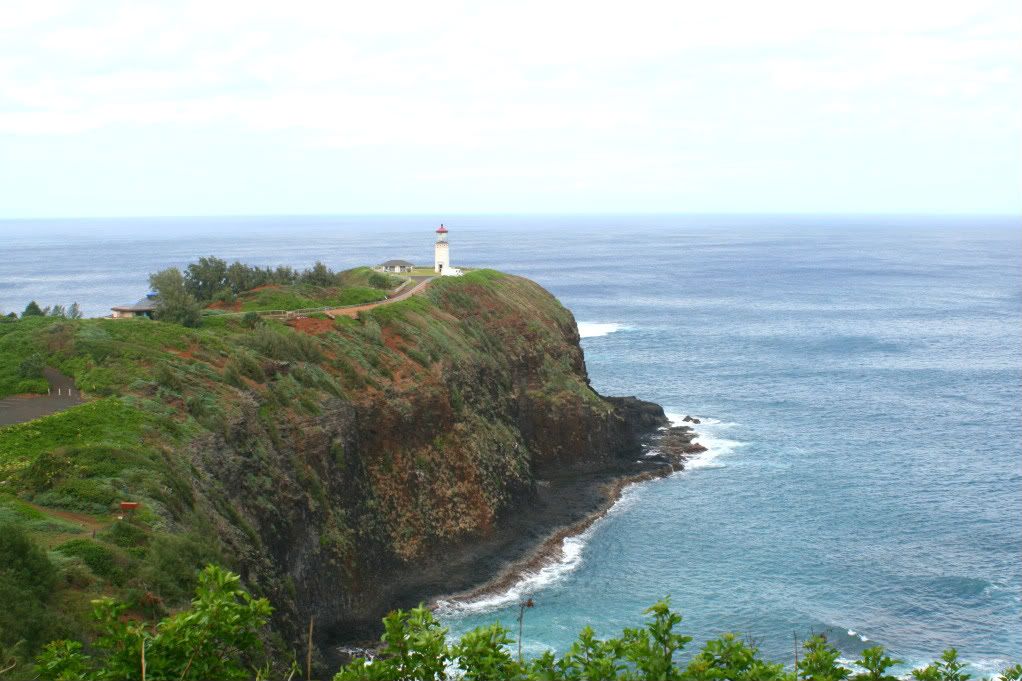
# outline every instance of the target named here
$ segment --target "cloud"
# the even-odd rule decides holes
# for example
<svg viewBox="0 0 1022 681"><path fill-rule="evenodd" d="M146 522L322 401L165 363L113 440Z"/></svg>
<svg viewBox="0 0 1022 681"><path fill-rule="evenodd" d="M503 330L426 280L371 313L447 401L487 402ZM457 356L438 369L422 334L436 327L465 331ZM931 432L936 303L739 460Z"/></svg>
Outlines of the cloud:
<svg viewBox="0 0 1022 681"><path fill-rule="evenodd" d="M76 138L115 131L191 132L198 147L225 130L249 136L254 146L273 136L288 135L291 146L336 152L372 148L459 156L448 162L437 156L437 177L519 177L570 171L595 186L600 178L646 177L650 186L668 186L653 174L691 183L692 158L702 159L704 177L751 176L782 167L795 174L789 157L807 147L831 145L840 134L888 145L926 133L935 145L966 130L998 130L1004 147L1020 140L1022 10L1015 1L881 0L841 3L811 0L684 2L642 1L613 5L579 1L349 3L332 1L190 0L145 3L36 0L0 14L0 154L5 138ZM513 159L499 168L492 159Z"/></svg>

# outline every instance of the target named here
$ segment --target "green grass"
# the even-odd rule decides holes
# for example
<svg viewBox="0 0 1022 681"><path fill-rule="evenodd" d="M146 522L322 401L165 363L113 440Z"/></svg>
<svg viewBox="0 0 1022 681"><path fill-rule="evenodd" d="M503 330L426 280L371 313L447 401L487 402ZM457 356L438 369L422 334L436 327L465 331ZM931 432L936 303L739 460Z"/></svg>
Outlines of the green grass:
<svg viewBox="0 0 1022 681"><path fill-rule="evenodd" d="M340 306L366 304L383 300L386 298L386 294L379 289L359 287L353 287L351 288L343 289L332 299L330 304Z"/></svg>
<svg viewBox="0 0 1022 681"><path fill-rule="evenodd" d="M359 267L344 272L339 275L341 285L345 287L356 287L373 288L387 290L391 290L400 284L404 277L378 272L368 267Z"/></svg>
<svg viewBox="0 0 1022 681"><path fill-rule="evenodd" d="M267 288L242 295L241 311L252 311L293 310L362 304L383 300L387 296L382 290L365 286L353 286L342 288L319 288L302 285L280 286Z"/></svg>
<svg viewBox="0 0 1022 681"><path fill-rule="evenodd" d="M83 532L81 527L77 525L47 514L24 501L10 494L0 492L0 525L6 523L23 527L27 531L33 533L54 534L52 533L73 534Z"/></svg>
<svg viewBox="0 0 1022 681"><path fill-rule="evenodd" d="M44 330L55 322L53 318L39 317L29 317L22 320L0 322L0 398L13 394L28 393L36 393L43 394L47 392L48 384L41 375L27 376L22 371L23 363L34 355L40 354L34 339Z"/></svg>
<svg viewBox="0 0 1022 681"><path fill-rule="evenodd" d="M123 582L125 575L124 566L128 562L118 551L107 545L85 538L79 538L68 541L58 546L54 549L65 556L79 558L96 575L117 584Z"/></svg>
<svg viewBox="0 0 1022 681"><path fill-rule="evenodd" d="M279 287L272 287L248 294L244 294L244 299L241 306L241 311L291 310L319 307L324 304L317 300L301 294L289 288Z"/></svg>
<svg viewBox="0 0 1022 681"><path fill-rule="evenodd" d="M136 447L140 445L142 432L149 419L146 415L118 398L108 398L84 404L22 424L0 427L0 479L5 479L13 473L27 467L41 455L56 449L100 443L106 447Z"/></svg>

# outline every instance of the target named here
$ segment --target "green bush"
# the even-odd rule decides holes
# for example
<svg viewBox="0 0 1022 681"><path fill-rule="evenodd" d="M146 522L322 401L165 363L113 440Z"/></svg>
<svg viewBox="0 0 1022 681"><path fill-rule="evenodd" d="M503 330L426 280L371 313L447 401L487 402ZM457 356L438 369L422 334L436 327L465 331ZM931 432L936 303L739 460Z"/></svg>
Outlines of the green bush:
<svg viewBox="0 0 1022 681"><path fill-rule="evenodd" d="M276 360L295 361L301 360L310 361L318 361L322 360L322 354L316 341L307 335L296 333L285 327L273 328L269 325L262 325L243 338L243 343L261 354Z"/></svg>
<svg viewBox="0 0 1022 681"><path fill-rule="evenodd" d="M195 589L198 575L203 566L220 559L217 552L211 547L209 541L190 535L157 534L151 541L145 556L138 569L138 581L168 604L181 603Z"/></svg>
<svg viewBox="0 0 1022 681"><path fill-rule="evenodd" d="M10 524L0 524L0 619L0 648L13 647L21 641L26 653L31 654L52 635L55 620L52 612L47 609L56 581L56 570L43 550L30 540L22 529Z"/></svg>
<svg viewBox="0 0 1022 681"><path fill-rule="evenodd" d="M43 377L43 370L45 367L45 363L41 355L37 353L34 353L27 357L19 364L18 373L21 377L28 379L39 378Z"/></svg>
<svg viewBox="0 0 1022 681"><path fill-rule="evenodd" d="M397 286L399 279L387 275L379 272L374 272L368 276L367 281L370 287L381 289L391 289Z"/></svg>
<svg viewBox="0 0 1022 681"><path fill-rule="evenodd" d="M115 584L123 583L124 575L124 568L117 556L111 548L90 539L82 538L68 541L56 547L56 551L66 556L80 558L85 565L95 574Z"/></svg>
<svg viewBox="0 0 1022 681"><path fill-rule="evenodd" d="M94 679L132 679L223 680L252 678L252 669L248 666L263 656L259 634L273 610L267 600L254 598L241 588L239 576L215 566L208 566L199 577L191 608L165 618L155 625L128 620L124 616L128 605L108 599L94 601L93 616L100 634L93 643L95 655L84 654L81 643L69 641L52 641L36 659L43 678L65 681L84 681ZM145 672L141 671L144 648Z"/></svg>
<svg viewBox="0 0 1022 681"><path fill-rule="evenodd" d="M116 545L123 548L131 548L143 546L148 542L149 536L147 532L125 520L120 520L114 522L97 535L105 541Z"/></svg>

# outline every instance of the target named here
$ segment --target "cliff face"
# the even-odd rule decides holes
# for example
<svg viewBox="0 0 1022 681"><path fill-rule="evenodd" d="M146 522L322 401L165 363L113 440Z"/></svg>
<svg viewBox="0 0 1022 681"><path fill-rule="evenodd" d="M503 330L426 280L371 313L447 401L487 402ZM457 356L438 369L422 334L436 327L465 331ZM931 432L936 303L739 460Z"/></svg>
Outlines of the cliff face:
<svg viewBox="0 0 1022 681"><path fill-rule="evenodd" d="M631 398L601 398L590 388L573 316L537 285L514 277L495 277L435 287L423 301L363 319L391 359L389 381L371 377L361 389L322 400L314 414L277 414L268 429L257 399L249 398L223 433L198 438L190 447L200 508L215 509L212 519L226 550L249 583L258 586L278 608L276 622L286 639L295 640L314 615L320 642L374 636L380 617L395 606L407 607L430 596L464 587L492 573L519 541L511 519L535 498L537 480L614 471L641 452L641 439L666 422L660 407Z"/></svg>

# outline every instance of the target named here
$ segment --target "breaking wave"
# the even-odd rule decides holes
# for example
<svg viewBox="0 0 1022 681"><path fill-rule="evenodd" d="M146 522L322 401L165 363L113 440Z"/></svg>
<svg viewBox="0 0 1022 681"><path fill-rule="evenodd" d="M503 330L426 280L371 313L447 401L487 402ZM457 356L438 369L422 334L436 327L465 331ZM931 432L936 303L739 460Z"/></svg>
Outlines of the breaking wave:
<svg viewBox="0 0 1022 681"><path fill-rule="evenodd" d="M577 322L580 338L602 337L618 331L629 330L633 327L618 323L584 322Z"/></svg>

